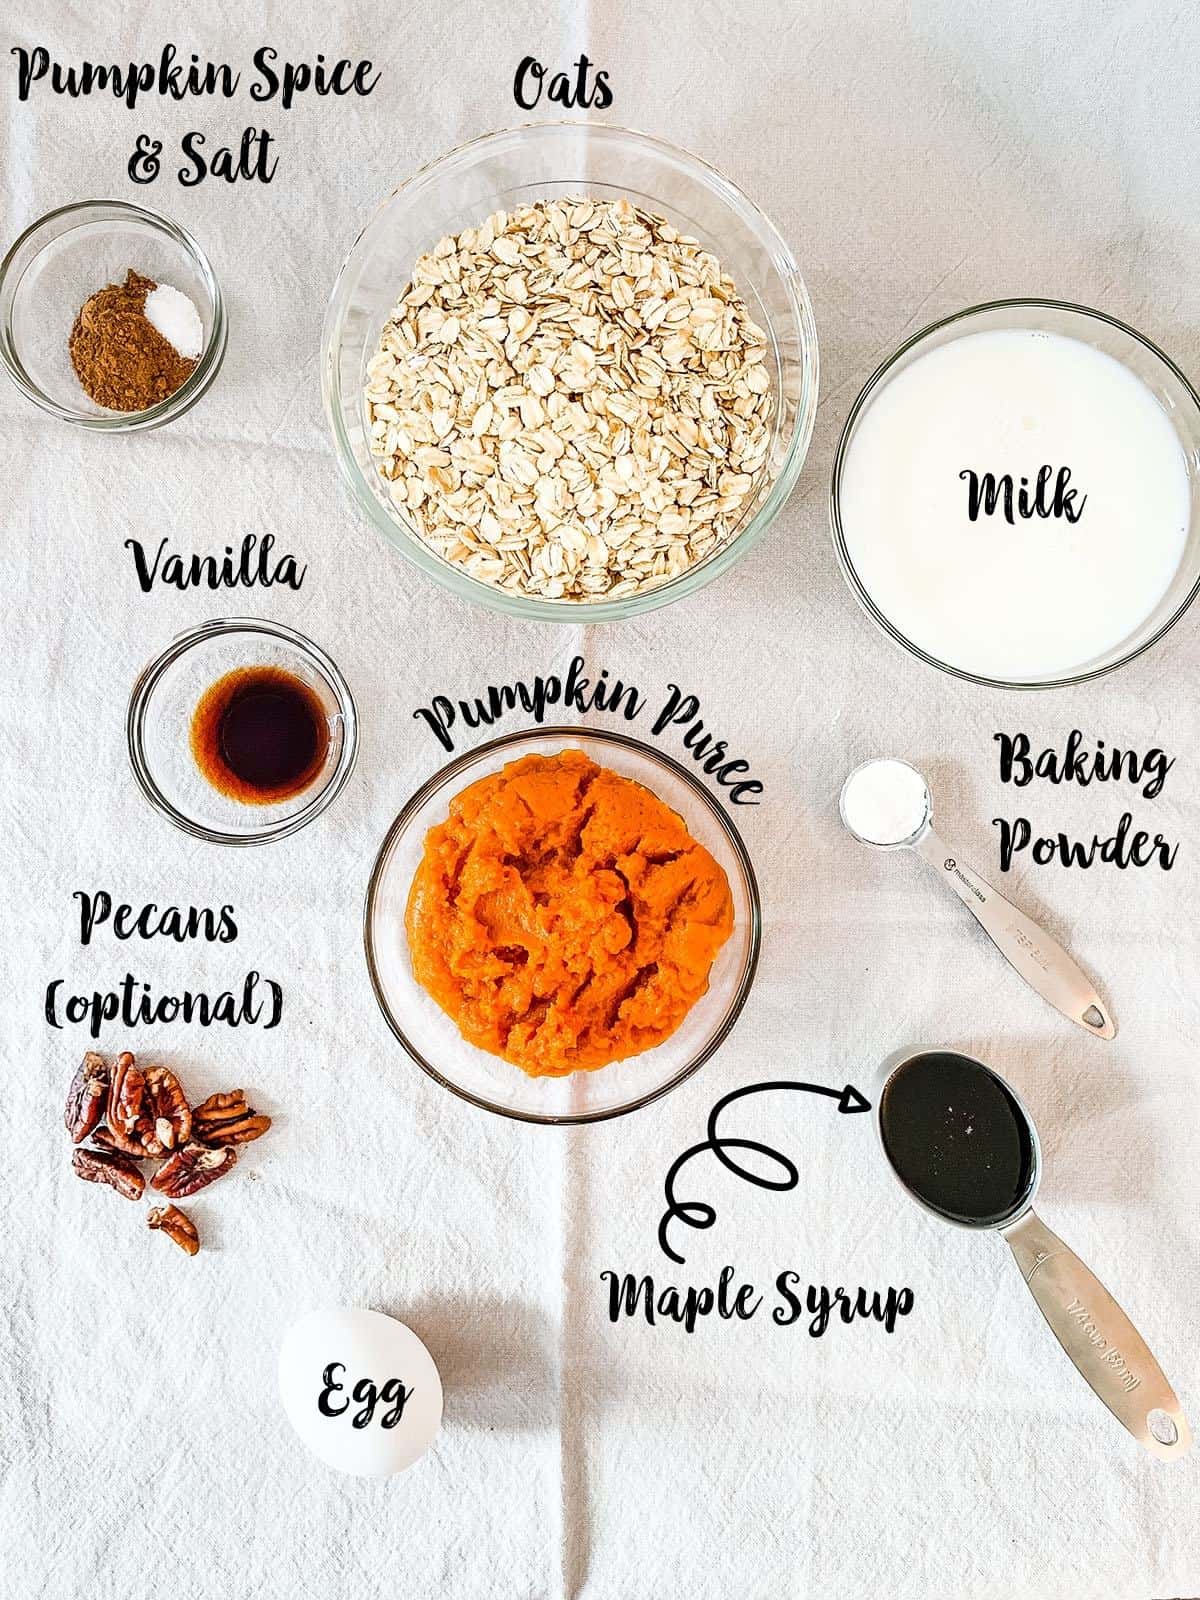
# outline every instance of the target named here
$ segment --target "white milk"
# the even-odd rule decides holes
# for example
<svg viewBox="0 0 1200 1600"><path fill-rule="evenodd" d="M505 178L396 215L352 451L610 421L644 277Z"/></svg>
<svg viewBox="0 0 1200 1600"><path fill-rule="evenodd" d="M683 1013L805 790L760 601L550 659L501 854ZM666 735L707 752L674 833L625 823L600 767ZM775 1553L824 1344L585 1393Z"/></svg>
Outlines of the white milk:
<svg viewBox="0 0 1200 1600"><path fill-rule="evenodd" d="M1146 386L1118 361L1075 339L1026 329L970 333L922 356L881 387L860 417L843 465L840 502L845 544L862 584L880 611L911 642L946 664L984 677L1021 680L1072 674L1131 638L1159 604L1181 563L1189 518L1190 493L1184 452L1167 415ZM989 514L986 498L977 502L978 520L970 520L971 473L1013 480L1012 524L1006 518L1002 493ZM1058 515L1020 515L1020 479L1027 479L1027 508L1043 466L1052 469L1041 502Z"/></svg>

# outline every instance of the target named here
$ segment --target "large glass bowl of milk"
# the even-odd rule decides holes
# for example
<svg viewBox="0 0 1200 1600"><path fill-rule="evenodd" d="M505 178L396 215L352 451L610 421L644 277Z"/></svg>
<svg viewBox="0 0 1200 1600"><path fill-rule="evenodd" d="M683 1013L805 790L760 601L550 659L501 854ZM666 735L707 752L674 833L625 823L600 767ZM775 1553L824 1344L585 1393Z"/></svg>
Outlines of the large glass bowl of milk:
<svg viewBox="0 0 1200 1600"><path fill-rule="evenodd" d="M870 379L847 419L835 459L831 499L833 534L845 577L861 605L883 630L917 657L952 674L989 685L1030 689L1077 683L1127 663L1164 636L1200 590L1200 398L1169 358L1133 329L1095 310L1056 302L1024 300L983 304L936 323L908 340Z"/></svg>

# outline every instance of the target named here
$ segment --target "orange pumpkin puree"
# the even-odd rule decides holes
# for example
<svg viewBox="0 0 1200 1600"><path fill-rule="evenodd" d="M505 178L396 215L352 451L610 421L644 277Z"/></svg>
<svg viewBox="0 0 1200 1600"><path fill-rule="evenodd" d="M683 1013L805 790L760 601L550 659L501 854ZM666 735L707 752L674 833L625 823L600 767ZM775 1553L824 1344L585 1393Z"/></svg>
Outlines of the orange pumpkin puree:
<svg viewBox="0 0 1200 1600"><path fill-rule="evenodd" d="M708 851L691 837L683 820L644 786L599 766L576 749L524 757L468 787L452 801L447 821L430 829L408 899L406 927L415 976L471 1044L511 1061L533 1076L563 1076L580 1069L594 1069L654 1047L672 1034L705 991L714 959L734 927L732 902L726 874Z"/></svg>

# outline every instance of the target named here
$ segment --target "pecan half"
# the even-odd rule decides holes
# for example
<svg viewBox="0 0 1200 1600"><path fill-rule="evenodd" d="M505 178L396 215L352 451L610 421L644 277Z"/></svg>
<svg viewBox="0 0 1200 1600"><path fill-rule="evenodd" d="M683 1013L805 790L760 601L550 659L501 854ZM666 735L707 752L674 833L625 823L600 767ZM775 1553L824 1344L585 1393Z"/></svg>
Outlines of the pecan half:
<svg viewBox="0 0 1200 1600"><path fill-rule="evenodd" d="M200 1249L198 1230L187 1214L172 1204L152 1207L147 1216L147 1225L152 1230L160 1230L190 1256L194 1256Z"/></svg>
<svg viewBox="0 0 1200 1600"><path fill-rule="evenodd" d="M102 1056L94 1052L87 1052L72 1079L68 1090L64 1113L64 1123L74 1143L79 1145L87 1137L101 1120L106 1107L110 1078L109 1070Z"/></svg>
<svg viewBox="0 0 1200 1600"><path fill-rule="evenodd" d="M144 1191L145 1181L143 1174L131 1158L121 1153L78 1148L73 1152L72 1165L76 1175L85 1181L109 1185L126 1198L133 1200L139 1199Z"/></svg>
<svg viewBox="0 0 1200 1600"><path fill-rule="evenodd" d="M108 1125L113 1143L117 1149L138 1158L145 1154L139 1133L139 1123L144 1114L145 1102L145 1075L136 1065L134 1056L127 1051L119 1055L113 1068L108 1104Z"/></svg>
<svg viewBox="0 0 1200 1600"><path fill-rule="evenodd" d="M202 1142L225 1145L246 1143L260 1137L271 1127L271 1119L249 1107L242 1089L236 1089L226 1094L213 1094L192 1112L192 1137Z"/></svg>
<svg viewBox="0 0 1200 1600"><path fill-rule="evenodd" d="M185 1198L198 1192L232 1169L236 1161L236 1151L231 1147L212 1148L191 1141L171 1154L151 1181L151 1187L171 1199Z"/></svg>
<svg viewBox="0 0 1200 1600"><path fill-rule="evenodd" d="M137 1124L137 1136L147 1156L156 1158L187 1143L191 1135L192 1117L185 1094L177 1078L169 1069L158 1065L145 1068L143 1109Z"/></svg>

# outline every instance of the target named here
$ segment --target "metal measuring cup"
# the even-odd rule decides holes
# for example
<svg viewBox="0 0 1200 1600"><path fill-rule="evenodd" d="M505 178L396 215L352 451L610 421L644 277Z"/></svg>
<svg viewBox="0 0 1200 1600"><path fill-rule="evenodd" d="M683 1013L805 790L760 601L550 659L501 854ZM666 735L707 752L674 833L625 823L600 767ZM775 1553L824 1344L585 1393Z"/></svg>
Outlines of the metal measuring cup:
<svg viewBox="0 0 1200 1600"><path fill-rule="evenodd" d="M842 787L838 808L845 828L859 842L877 850L913 849L956 894L1008 962L1026 982L1063 1015L1096 1037L1111 1040L1117 1034L1114 1019L1089 978L1061 945L958 855L947 847L934 830L932 797L926 778L908 763L892 757L863 762L850 773ZM905 836L884 840L868 838L854 827L847 812L846 795L855 778L869 767L888 765L906 768L924 786L924 814L916 830Z"/></svg>
<svg viewBox="0 0 1200 1600"><path fill-rule="evenodd" d="M962 1228L998 1232L1009 1246L1029 1290L1060 1345L1097 1396L1147 1451L1163 1459L1175 1459L1189 1452L1192 1432L1174 1391L1142 1337L1112 1295L1074 1252L1043 1223L1032 1208L1042 1171L1040 1142L1031 1115L1009 1084L990 1068L961 1052L930 1048L900 1052L886 1060L878 1075L874 1121L879 1144L895 1181L908 1197L932 1215ZM883 1136L883 1106L886 1087L913 1061L935 1055L955 1056L988 1074L1006 1094L1015 1112L1023 1119L1030 1147L1028 1182L1008 1215L982 1222L969 1222L941 1210L921 1196L899 1173Z"/></svg>

